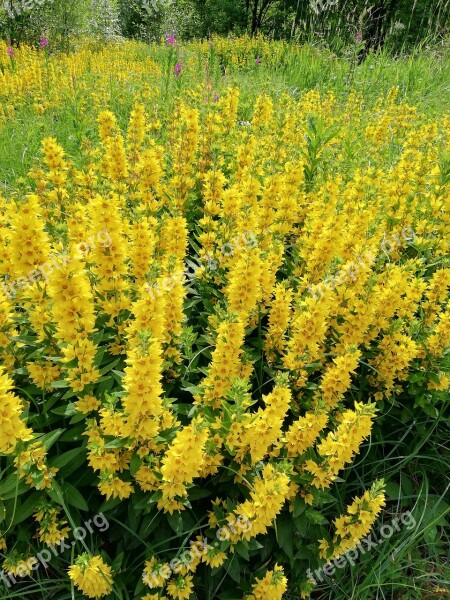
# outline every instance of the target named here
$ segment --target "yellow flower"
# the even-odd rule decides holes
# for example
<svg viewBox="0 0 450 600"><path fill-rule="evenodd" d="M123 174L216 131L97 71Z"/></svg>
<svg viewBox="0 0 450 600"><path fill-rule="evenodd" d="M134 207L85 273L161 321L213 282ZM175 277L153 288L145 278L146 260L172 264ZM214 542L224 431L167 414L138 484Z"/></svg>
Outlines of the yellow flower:
<svg viewBox="0 0 450 600"><path fill-rule="evenodd" d="M287 579L284 575L283 567L276 565L272 571L267 571L266 575L261 579L257 579L252 588L252 593L248 596L246 596L246 600L281 600L287 590Z"/></svg>
<svg viewBox="0 0 450 600"><path fill-rule="evenodd" d="M30 379L39 387L43 390L48 390L52 389L50 384L55 381L61 378L60 368L56 365L48 363L41 364L28 362L26 365L28 371L30 375Z"/></svg>
<svg viewBox="0 0 450 600"><path fill-rule="evenodd" d="M38 490L52 487L52 482L58 470L56 467L48 468L46 457L46 447L38 441L31 444L27 445L26 449L19 453L14 460L14 464L20 477L24 477L26 481L30 486L34 486Z"/></svg>
<svg viewBox="0 0 450 600"><path fill-rule="evenodd" d="M12 575L16 577L22 577L29 576L32 574L34 566L38 563L37 559L33 556L27 556L23 554L12 553L11 555L7 556L3 563L2 567L7 573Z"/></svg>
<svg viewBox="0 0 450 600"><path fill-rule="evenodd" d="M219 323L216 346L212 354L212 360L208 371L208 375L203 379L204 394L198 399L204 403L216 403L227 394L231 387L233 379L239 376L240 364L239 358L243 351L242 347L243 345L245 329L244 323L239 319L231 317Z"/></svg>
<svg viewBox="0 0 450 600"><path fill-rule="evenodd" d="M84 414L87 414L94 411L97 411L101 404L101 402L92 395L88 394L77 400L75 403L76 410Z"/></svg>
<svg viewBox="0 0 450 600"><path fill-rule="evenodd" d="M167 592L169 596L175 600L185 600L189 599L193 591L194 587L192 581L192 576L188 575L182 576L181 575L176 578L170 581L167 586Z"/></svg>
<svg viewBox="0 0 450 600"><path fill-rule="evenodd" d="M162 497L158 503L158 507L166 512L170 510L171 505L166 504L167 500L172 500L178 497L183 497L187 495L187 490L186 486L192 483L194 478L198 477L203 466L204 458L204 449L208 434L208 430L201 421L193 420L191 424L178 431L170 447L163 458L161 464L162 481L159 488L162 492Z"/></svg>
<svg viewBox="0 0 450 600"><path fill-rule="evenodd" d="M250 493L250 499L243 502L237 506L233 514L228 517L228 521L236 521L245 523L245 527L235 528L230 539L234 542L243 539L249 540L260 534L266 533L268 528L279 513L284 505L289 494L289 477L284 473L278 470L270 464L267 464L262 471L262 477L254 479L252 489Z"/></svg>
<svg viewBox="0 0 450 600"><path fill-rule="evenodd" d="M32 430L27 428L21 417L24 409L22 402L14 393L10 391L15 385L8 376L0 371L0 452L4 454L9 454L13 453L19 441L27 441L32 439Z"/></svg>
<svg viewBox="0 0 450 600"><path fill-rule="evenodd" d="M105 495L107 500L112 497L113 498L117 498L124 499L128 498L134 492L134 488L132 483L123 480L116 476L112 476L106 475L107 476L102 476L101 481L98 486L99 489L102 494Z"/></svg>
<svg viewBox="0 0 450 600"><path fill-rule="evenodd" d="M70 529L67 525L67 521L61 518L60 515L61 511L57 508L46 502L42 502L35 513L35 517L40 526L38 532L39 540L47 545L56 544L60 544L65 539L67 539Z"/></svg>
<svg viewBox="0 0 450 600"><path fill-rule="evenodd" d="M236 432L231 429L231 434L227 439L227 445L236 447L235 455L237 460L241 462L243 461L247 452L250 454L252 466L262 460L269 451L272 446L277 444L281 435L282 426L291 402L291 394L290 389L282 385L277 385L271 393L263 397L266 407L265 409L259 409L256 414L245 414L244 419Z"/></svg>
<svg viewBox="0 0 450 600"><path fill-rule="evenodd" d="M307 449L311 447L322 430L326 427L328 420L328 414L321 412L307 412L304 416L295 421L290 427L286 434L286 446L289 456L294 457L298 456L304 453Z"/></svg>
<svg viewBox="0 0 450 600"><path fill-rule="evenodd" d="M99 555L91 556L85 553L76 558L75 564L72 564L69 568L69 577L77 588L86 596L90 598L100 598L107 595L111 592L113 582L112 578L111 567L105 563Z"/></svg>
<svg viewBox="0 0 450 600"><path fill-rule="evenodd" d="M336 532L333 541L333 550L331 558L336 558L350 549L355 547L360 540L367 535L385 503L384 484L383 480L375 482L372 486L371 489L365 492L362 497L356 498L352 504L347 507L347 512L335 520ZM328 555L324 552L323 557L328 559ZM322 540L326 545L326 549L328 549L328 543Z"/></svg>
<svg viewBox="0 0 450 600"><path fill-rule="evenodd" d="M359 449L361 443L370 433L376 409L374 404L355 403L355 411L347 410L342 414L340 423L335 432L331 432L317 446L317 451L321 458L319 465L310 459L305 464L305 470L314 476L312 483L315 487L324 488L329 487L339 471L350 461Z"/></svg>
<svg viewBox="0 0 450 600"><path fill-rule="evenodd" d="M169 564L158 560L156 557L152 557L150 560L146 561L143 576L143 582L151 588L155 588L164 586L166 581L170 578L171 570Z"/></svg>
<svg viewBox="0 0 450 600"><path fill-rule="evenodd" d="M271 303L269 315L269 325L265 342L265 347L270 357L273 351L281 352L284 348L286 343L285 337L285 333L288 327L291 316L291 304L293 295L292 291L286 283L280 283L275 286L274 297Z"/></svg>

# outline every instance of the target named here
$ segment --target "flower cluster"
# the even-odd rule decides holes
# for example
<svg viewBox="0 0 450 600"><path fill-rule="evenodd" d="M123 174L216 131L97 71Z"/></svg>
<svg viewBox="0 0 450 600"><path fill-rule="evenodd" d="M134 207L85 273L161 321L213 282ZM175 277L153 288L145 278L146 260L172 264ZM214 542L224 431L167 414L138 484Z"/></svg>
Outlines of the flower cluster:
<svg viewBox="0 0 450 600"><path fill-rule="evenodd" d="M75 563L69 567L69 577L77 588L86 596L90 598L100 598L108 595L112 589L111 568L106 564L100 556L90 556L87 554L82 554L77 559Z"/></svg>
<svg viewBox="0 0 450 600"><path fill-rule="evenodd" d="M189 69L205 56L208 44L197 43L198 55L187 56L168 74L183 100L159 90L161 70L138 43L108 46L92 60L86 45L65 59L22 47L0 64L0 97L12 99L0 107L1 123L32 98L45 111L70 104L80 131L88 110L97 111L73 153L54 137L46 137L29 175L0 200L0 460L7 476L0 489L9 528L1 528L0 545L8 547L4 567L14 573L38 545L64 542L77 510L100 505L115 515L108 542L73 559L68 575L78 591L91 598L135 594L146 599L205 597L223 576L246 599L281 599L298 574L290 568L307 545L313 561L344 553L366 535L384 505L382 481L361 494L334 523L335 537L325 537L330 524L320 510L372 433L376 416L419 383L432 407L448 397L448 350L450 342L448 241L450 234L448 183L439 158L450 149L449 117L428 118L392 91L368 108L355 92L344 100L313 90L296 97L261 93L251 107L233 86L217 90L212 82L189 88ZM269 45L246 39L217 45L223 59L261 72L272 59ZM174 547L183 552L191 533L201 531L205 553L176 570L166 570ZM28 532L17 537L12 491L17 489ZM89 69L98 73L98 85L88 90L79 80ZM275 561L261 550L266 542L283 546ZM172 35L158 51L182 52ZM49 62L48 98L43 87L44 58ZM254 575L240 579L237 556ZM111 101L116 79L122 91ZM43 278L43 264L55 265Z"/></svg>

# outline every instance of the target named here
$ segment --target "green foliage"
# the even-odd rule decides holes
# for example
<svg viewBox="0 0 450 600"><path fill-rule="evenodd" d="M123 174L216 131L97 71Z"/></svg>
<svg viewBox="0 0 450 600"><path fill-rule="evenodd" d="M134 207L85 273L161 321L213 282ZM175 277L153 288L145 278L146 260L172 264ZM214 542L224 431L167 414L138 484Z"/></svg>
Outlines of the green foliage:
<svg viewBox="0 0 450 600"><path fill-rule="evenodd" d="M161 35L162 13L159 4L147 2L146 0L119 0L119 10L121 31L124 36L148 41L157 38ZM158 6L158 11L153 6L153 5Z"/></svg>
<svg viewBox="0 0 450 600"><path fill-rule="evenodd" d="M246 30L248 20L244 2L240 1L224 0L193 0L192 2L199 14L201 25L201 32L204 37L212 33L223 34L227 34L232 31L235 33L240 33Z"/></svg>
<svg viewBox="0 0 450 600"><path fill-rule="evenodd" d="M14 42L27 40L36 42L44 32L56 38L65 47L70 36L89 33L98 39L111 38L118 34L147 41L156 40L167 34L175 34L182 38L206 37L215 34L223 35L260 32L279 38L312 41L340 51L349 46L354 46L357 35L362 35L363 46L360 50L360 58L364 58L370 49L377 49L386 46L395 54L421 43L444 38L449 33L450 3L443 0L418 0L411 5L410 0L380 0L373 2L366 0L79 0L4 0L0 12L0 34Z"/></svg>
<svg viewBox="0 0 450 600"><path fill-rule="evenodd" d="M4 38L15 44L25 42L38 44L42 37L48 38L51 42L52 49L69 49L74 38L84 35L91 35L99 41L115 38L119 32L118 9L114 0L41 0L25 1L5 0L0 11L0 37Z"/></svg>

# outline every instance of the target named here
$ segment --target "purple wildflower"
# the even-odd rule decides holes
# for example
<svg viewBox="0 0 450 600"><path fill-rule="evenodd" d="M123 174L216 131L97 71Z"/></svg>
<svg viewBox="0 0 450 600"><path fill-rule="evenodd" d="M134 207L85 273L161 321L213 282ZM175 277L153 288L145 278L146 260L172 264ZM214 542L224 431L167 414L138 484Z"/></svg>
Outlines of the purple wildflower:
<svg viewBox="0 0 450 600"><path fill-rule="evenodd" d="M43 49L44 48L49 45L49 40L45 37L41 37L40 41L40 45Z"/></svg>
<svg viewBox="0 0 450 600"><path fill-rule="evenodd" d="M262 63L262 59L261 57L257 57L255 61L256 65L260 65Z"/></svg>
<svg viewBox="0 0 450 600"><path fill-rule="evenodd" d="M217 93L215 93L214 97L213 102L216 103L219 101L219 94Z"/></svg>
<svg viewBox="0 0 450 600"><path fill-rule="evenodd" d="M174 71L176 78L180 78L179 77L182 72L183 68L183 63L180 61L175 65L174 70Z"/></svg>
<svg viewBox="0 0 450 600"><path fill-rule="evenodd" d="M7 54L11 57L15 56L14 55L14 51L9 45L7 48Z"/></svg>
<svg viewBox="0 0 450 600"><path fill-rule="evenodd" d="M362 36L362 32L360 31L358 31L356 37L356 41L357 43L361 43L363 38Z"/></svg>
<svg viewBox="0 0 450 600"><path fill-rule="evenodd" d="M171 46L176 46L176 39L175 35L170 35L166 37L166 45Z"/></svg>

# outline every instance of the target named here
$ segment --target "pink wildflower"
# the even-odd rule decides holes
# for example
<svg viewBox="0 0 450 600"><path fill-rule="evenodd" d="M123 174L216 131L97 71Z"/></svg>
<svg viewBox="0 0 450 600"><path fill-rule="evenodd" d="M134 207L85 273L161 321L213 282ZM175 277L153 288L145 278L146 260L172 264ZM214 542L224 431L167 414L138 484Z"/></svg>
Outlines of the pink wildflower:
<svg viewBox="0 0 450 600"><path fill-rule="evenodd" d="M174 71L176 78L180 78L179 77L182 72L183 68L183 63L180 61L175 65L174 70Z"/></svg>

